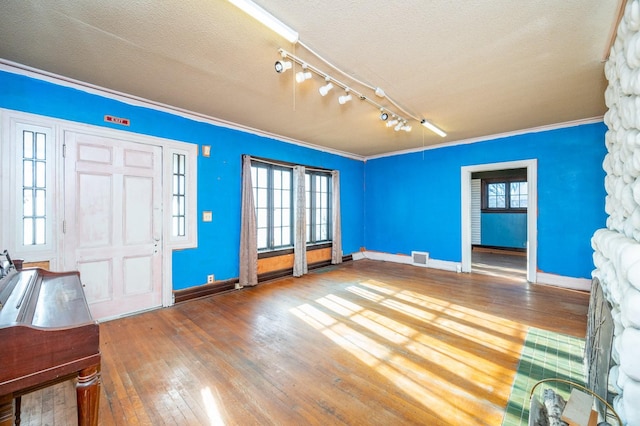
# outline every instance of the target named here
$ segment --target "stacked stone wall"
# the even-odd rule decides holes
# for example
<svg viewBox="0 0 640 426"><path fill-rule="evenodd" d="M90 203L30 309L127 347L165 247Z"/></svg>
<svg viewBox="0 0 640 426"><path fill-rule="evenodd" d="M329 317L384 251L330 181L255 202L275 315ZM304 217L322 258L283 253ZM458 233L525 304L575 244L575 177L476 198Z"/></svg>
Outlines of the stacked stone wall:
<svg viewBox="0 0 640 426"><path fill-rule="evenodd" d="M601 281L605 296L612 306L612 314L615 326L612 353L613 366L609 375L609 387L618 394L614 400L614 407L627 425L640 425L640 0L632 0L627 3L609 59L605 65L605 73L609 83L605 93L605 99L608 110L604 117L608 129L605 140L608 152L604 160L606 197L607 229L597 230L592 240L596 270L592 273Z"/></svg>

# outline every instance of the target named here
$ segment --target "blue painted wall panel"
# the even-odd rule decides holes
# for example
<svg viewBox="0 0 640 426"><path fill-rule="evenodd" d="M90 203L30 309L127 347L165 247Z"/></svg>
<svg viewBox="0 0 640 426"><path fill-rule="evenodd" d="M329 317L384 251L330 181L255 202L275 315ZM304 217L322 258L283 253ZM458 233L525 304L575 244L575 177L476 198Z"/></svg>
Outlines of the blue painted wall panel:
<svg viewBox="0 0 640 426"><path fill-rule="evenodd" d="M208 273L215 273L218 279L237 278L240 190L240 155L246 154L341 170L343 249L345 254L356 252L361 247L385 252L409 254L413 250L427 250L436 259L455 261L461 260L460 189L460 166L538 158L538 264L541 271L561 275L588 278L592 269L590 239L594 230L605 226L604 197L604 172L601 166L606 150L604 144L605 124L599 123L493 140L371 160L366 163L217 126L142 107L136 106L69 88L6 72L0 72L0 107L122 130L121 126L104 123L103 116L108 114L131 119L130 131L159 137L212 146L211 158L198 157L198 210L213 210L213 223L199 223L199 248L174 253L174 289L180 289L204 283Z"/></svg>
<svg viewBox="0 0 640 426"><path fill-rule="evenodd" d="M461 261L461 223L460 170L462 166L531 159L538 159L538 269L543 272L572 277L589 278L593 267L590 239L594 231L605 226L606 216L604 209L605 199L603 161L606 151L603 139L607 128L602 122L549 131L532 133L471 144L454 146L370 160L365 165L365 244L367 249L383 252L409 254L412 250L429 251L432 258L457 262Z"/></svg>
<svg viewBox="0 0 640 426"><path fill-rule="evenodd" d="M488 246L515 248L527 248L527 213L491 213L481 213L481 244Z"/></svg>
<svg viewBox="0 0 640 426"><path fill-rule="evenodd" d="M135 106L70 88L11 73L0 71L0 107L99 126L123 130L122 126L105 123L103 117L107 114L131 119L131 124L127 131L202 145L212 145L210 158L198 157L198 211L209 210L213 211L213 222L198 224L198 248L174 252L173 259L174 289L181 289L205 283L207 275L213 273L221 280L238 277L241 177L241 154L247 154L313 166L340 170L343 241L343 253L348 254L358 251L363 245L363 187L364 163L360 161L201 122L143 107ZM201 221L201 212L197 219Z"/></svg>

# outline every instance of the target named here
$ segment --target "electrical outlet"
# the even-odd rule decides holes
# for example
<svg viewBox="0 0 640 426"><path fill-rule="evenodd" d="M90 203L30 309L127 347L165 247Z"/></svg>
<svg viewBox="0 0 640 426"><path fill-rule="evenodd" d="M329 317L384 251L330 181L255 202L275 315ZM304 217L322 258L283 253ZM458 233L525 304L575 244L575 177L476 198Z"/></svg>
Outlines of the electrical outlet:
<svg viewBox="0 0 640 426"><path fill-rule="evenodd" d="M210 284L214 283L214 275L212 274L207 276L207 283Z"/></svg>

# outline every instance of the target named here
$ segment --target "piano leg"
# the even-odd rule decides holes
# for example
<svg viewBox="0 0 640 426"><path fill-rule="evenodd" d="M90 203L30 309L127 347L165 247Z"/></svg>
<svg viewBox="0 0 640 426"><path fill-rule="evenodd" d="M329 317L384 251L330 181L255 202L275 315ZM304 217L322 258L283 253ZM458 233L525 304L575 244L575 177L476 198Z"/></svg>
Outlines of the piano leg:
<svg viewBox="0 0 640 426"><path fill-rule="evenodd" d="M21 422L21 396L17 396L15 399L15 424L16 426L20 426Z"/></svg>
<svg viewBox="0 0 640 426"><path fill-rule="evenodd" d="M99 375L99 365L83 369L79 373L76 388L77 400L78 422L78 426L98 426L99 401L99 386L100 382Z"/></svg>
<svg viewBox="0 0 640 426"><path fill-rule="evenodd" d="M13 426L14 422L13 398L13 394L6 395L0 396L0 426Z"/></svg>

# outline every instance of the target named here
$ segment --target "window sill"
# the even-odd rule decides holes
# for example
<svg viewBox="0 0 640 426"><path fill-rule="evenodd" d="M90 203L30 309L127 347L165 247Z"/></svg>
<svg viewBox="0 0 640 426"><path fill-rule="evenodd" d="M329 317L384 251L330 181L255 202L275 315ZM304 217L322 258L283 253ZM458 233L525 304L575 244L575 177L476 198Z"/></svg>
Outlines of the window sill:
<svg viewBox="0 0 640 426"><path fill-rule="evenodd" d="M527 213L527 209L525 207L524 209L520 208L516 209L512 208L504 208L486 209L481 209L482 214L483 213Z"/></svg>
<svg viewBox="0 0 640 426"><path fill-rule="evenodd" d="M262 259L281 256L292 254L295 252L292 246L291 248L287 248L269 251L258 252L258 259ZM322 242L324 243L308 244L306 250L307 252L317 250L328 248L332 247L332 242Z"/></svg>

